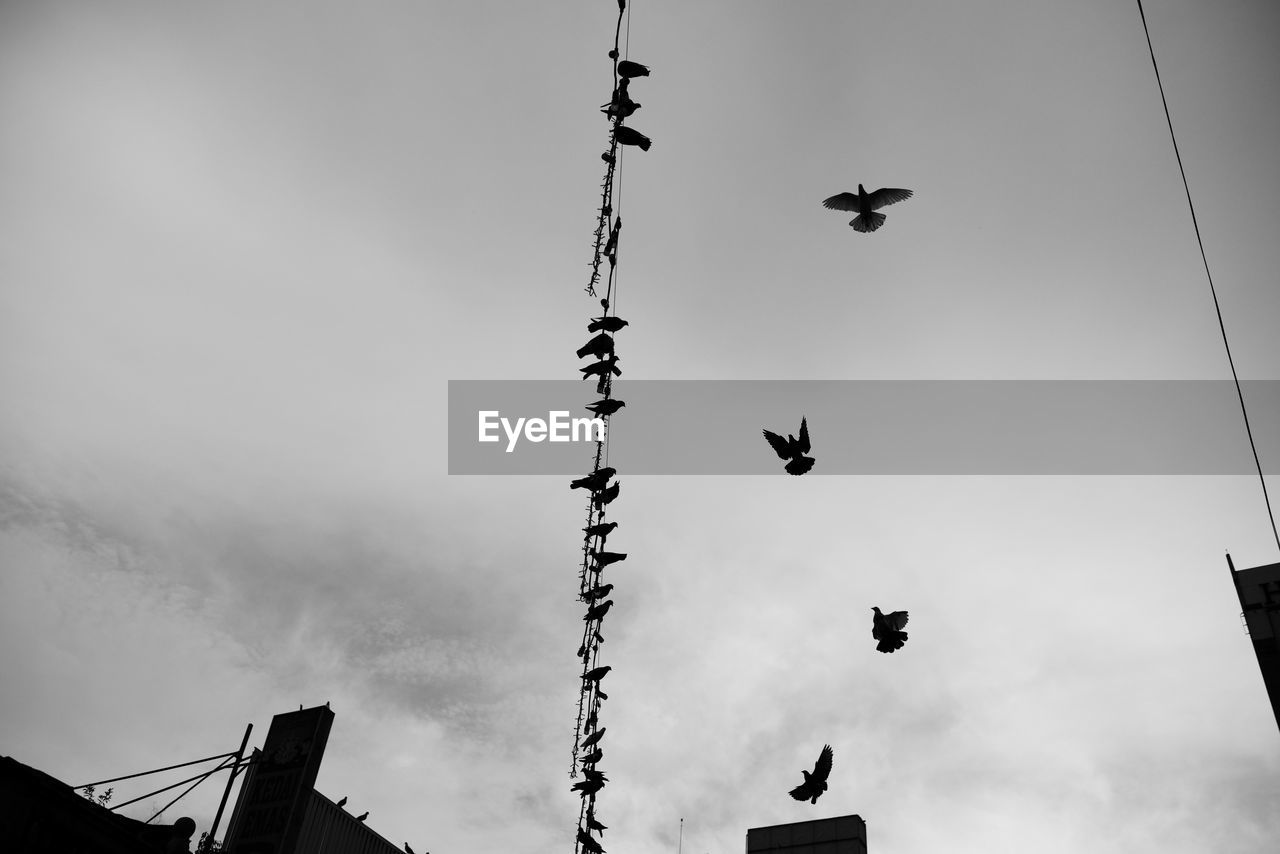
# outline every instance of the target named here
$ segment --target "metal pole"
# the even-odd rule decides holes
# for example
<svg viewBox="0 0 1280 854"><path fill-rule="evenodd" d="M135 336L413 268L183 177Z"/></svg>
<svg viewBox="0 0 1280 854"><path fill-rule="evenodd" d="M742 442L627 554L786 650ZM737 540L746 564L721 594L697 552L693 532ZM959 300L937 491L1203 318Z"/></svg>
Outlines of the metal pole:
<svg viewBox="0 0 1280 854"><path fill-rule="evenodd" d="M253 727L252 723L247 725L241 745L235 754L235 760L220 802L206 840L206 845L212 845L226 804L248 741Z"/></svg>

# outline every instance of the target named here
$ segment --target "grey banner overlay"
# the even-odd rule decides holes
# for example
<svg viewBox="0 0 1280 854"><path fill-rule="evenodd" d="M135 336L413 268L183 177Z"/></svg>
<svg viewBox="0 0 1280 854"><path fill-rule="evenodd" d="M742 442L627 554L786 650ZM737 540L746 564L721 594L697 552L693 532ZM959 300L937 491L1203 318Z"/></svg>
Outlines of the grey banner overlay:
<svg viewBox="0 0 1280 854"><path fill-rule="evenodd" d="M610 464L622 474L738 475L783 474L781 462L760 434L763 427L783 435L798 432L801 415L807 416L816 465L809 475L1256 475L1234 385L1230 381L1062 380L1004 381L788 381L616 380L612 397L627 403L610 421ZM568 412L567 418L593 418L583 405L597 400L594 381L448 381L449 474L582 475L593 467L595 442L532 442L522 435L509 453L509 436L495 418L549 420L549 412ZM1242 382L1259 456L1266 474L1280 473L1280 380ZM479 412L493 411L495 442L479 442Z"/></svg>

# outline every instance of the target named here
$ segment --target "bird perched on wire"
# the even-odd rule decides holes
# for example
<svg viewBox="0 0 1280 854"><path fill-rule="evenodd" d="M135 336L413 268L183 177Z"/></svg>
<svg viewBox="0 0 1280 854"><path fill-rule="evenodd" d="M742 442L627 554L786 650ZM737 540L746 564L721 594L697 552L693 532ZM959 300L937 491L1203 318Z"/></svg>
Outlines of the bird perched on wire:
<svg viewBox="0 0 1280 854"><path fill-rule="evenodd" d="M619 357L615 355L611 355L607 358L603 359L584 368L579 368L580 372L584 374L583 380L588 376L597 375L602 378L611 372L615 376L620 376L622 372L616 363L619 361Z"/></svg>
<svg viewBox="0 0 1280 854"><path fill-rule="evenodd" d="M620 490L620 480L603 489L593 494L592 499L593 506L600 508L609 504L618 497Z"/></svg>
<svg viewBox="0 0 1280 854"><path fill-rule="evenodd" d="M613 600L606 600L605 602L591 607L584 616L582 620L589 621L603 619L609 610L614 604Z"/></svg>
<svg viewBox="0 0 1280 854"><path fill-rule="evenodd" d="M585 830L579 829L577 835L577 841L582 850L586 854L605 854L605 851L599 843Z"/></svg>
<svg viewBox="0 0 1280 854"><path fill-rule="evenodd" d="M598 682L605 677L612 668L608 665L599 667L593 669L584 674L582 678L586 681L593 681Z"/></svg>
<svg viewBox="0 0 1280 854"><path fill-rule="evenodd" d="M849 224L857 231L864 233L874 232L882 226L887 216L876 212L879 208L908 199L913 195L913 191L906 189L882 188L868 194L863 185L859 183L857 193L845 192L834 195L824 200L823 206L828 209L857 212L858 214Z"/></svg>
<svg viewBox="0 0 1280 854"><path fill-rule="evenodd" d="M605 113L610 118L626 118L633 114L641 105L630 98L628 90L629 79L624 77L615 91L611 100L608 104L602 105L601 111Z"/></svg>
<svg viewBox="0 0 1280 854"><path fill-rule="evenodd" d="M617 125L614 130L615 140L622 145L638 146L642 151L648 151L651 145L651 139L632 128L622 125Z"/></svg>
<svg viewBox="0 0 1280 854"><path fill-rule="evenodd" d="M356 822L365 822L369 815L368 810L362 814L356 817Z"/></svg>
<svg viewBox="0 0 1280 854"><path fill-rule="evenodd" d="M781 436L768 430L762 430L763 435L781 459L788 461L784 468L788 473L796 476L804 474L812 469L815 463L815 458L804 455L810 452L811 448L806 418L802 416L802 422L800 427L799 438L789 434L785 439Z"/></svg>
<svg viewBox="0 0 1280 854"><path fill-rule="evenodd" d="M622 561L627 558L627 553L621 553L602 551L594 554L595 563L598 568L602 568L616 562Z"/></svg>
<svg viewBox="0 0 1280 854"><path fill-rule="evenodd" d="M593 831L598 833L602 836L607 827L595 819L593 810L589 809L586 817L586 821L589 832Z"/></svg>
<svg viewBox="0 0 1280 854"><path fill-rule="evenodd" d="M608 482L616 473L616 469L612 467L607 466L599 468L591 474L571 481L571 489L581 488L585 488L593 492L604 488Z"/></svg>
<svg viewBox="0 0 1280 854"><path fill-rule="evenodd" d="M585 538L590 539L591 537L598 536L603 540L617 527L618 522L609 522L589 526L583 529L585 533Z"/></svg>
<svg viewBox="0 0 1280 854"><path fill-rule="evenodd" d="M609 595L615 585L611 583L594 587L582 594L581 598L585 601L594 603L596 601Z"/></svg>
<svg viewBox="0 0 1280 854"><path fill-rule="evenodd" d="M874 608L872 637L878 641L877 650L883 653L891 653L902 648L908 638L908 634L902 630L908 622L908 611L896 611L886 615L882 613L878 607Z"/></svg>
<svg viewBox="0 0 1280 854"><path fill-rule="evenodd" d="M832 767L833 752L830 745L824 745L812 773L802 770L804 782L790 791L790 796L799 801L810 800L810 804L816 804L818 797L828 789L827 779Z"/></svg>
<svg viewBox="0 0 1280 854"><path fill-rule="evenodd" d="M588 355L594 355L598 360L614 352L614 340L608 333L602 332L591 339L583 346L576 351L576 355L581 359Z"/></svg>
<svg viewBox="0 0 1280 854"><path fill-rule="evenodd" d="M603 316L598 318L593 318L587 329L588 332L606 331L607 332L617 332L630 323L615 316Z"/></svg>
<svg viewBox="0 0 1280 854"><path fill-rule="evenodd" d="M582 743L582 747L586 748L594 745L600 741L604 735L608 727L605 727L600 729L587 738Z"/></svg>
<svg viewBox="0 0 1280 854"><path fill-rule="evenodd" d="M585 765L590 765L599 762L603 756L603 750L597 747L595 750L581 757L580 762Z"/></svg>
<svg viewBox="0 0 1280 854"><path fill-rule="evenodd" d="M627 60L622 60L617 65L617 71L620 76L626 78L631 78L643 76L649 76L650 72L648 67L639 63Z"/></svg>
<svg viewBox="0 0 1280 854"><path fill-rule="evenodd" d="M606 417L615 413L626 405L624 401L609 399L604 399L585 406L584 408L592 412L599 417Z"/></svg>

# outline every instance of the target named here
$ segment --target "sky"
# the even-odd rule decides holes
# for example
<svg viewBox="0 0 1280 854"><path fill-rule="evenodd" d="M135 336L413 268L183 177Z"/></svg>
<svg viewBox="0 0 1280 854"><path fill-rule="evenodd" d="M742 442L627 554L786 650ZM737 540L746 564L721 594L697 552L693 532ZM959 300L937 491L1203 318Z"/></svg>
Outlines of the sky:
<svg viewBox="0 0 1280 854"><path fill-rule="evenodd" d="M570 851L579 808L570 777L582 604L575 600L584 499L562 476L449 476L447 381L573 379L596 301L585 294L608 127L615 3L51 2L0 5L0 711L0 752L75 785L235 750L248 723L259 746L273 714L329 702L336 718L316 788L421 853ZM867 821L870 852L1265 852L1280 834L1280 740L1226 569L1279 561L1256 476L821 476L822 444L845 439L838 425L814 425L814 475L632 476L611 511L615 606L606 623L605 787L596 804L609 852L742 852L746 828L857 813ZM630 93L643 106L628 122L654 141L622 158L618 347L629 379L1230 379L1136 4L1104 2L632 2L627 52L653 69ZM1279 380L1280 114L1279 12L1270 1L1144 3L1236 365L1243 379ZM858 234L820 201L860 184L914 189L875 235ZM883 656L870 639L870 606L911 611L908 645ZM786 797L824 743L835 749L830 789L815 806ZM220 782L172 808L208 829ZM144 820L167 800L157 795L123 811ZM626 409L614 421L612 443L627 443ZM115 802L148 790L120 783ZM1246 443L1242 424L1216 441Z"/></svg>

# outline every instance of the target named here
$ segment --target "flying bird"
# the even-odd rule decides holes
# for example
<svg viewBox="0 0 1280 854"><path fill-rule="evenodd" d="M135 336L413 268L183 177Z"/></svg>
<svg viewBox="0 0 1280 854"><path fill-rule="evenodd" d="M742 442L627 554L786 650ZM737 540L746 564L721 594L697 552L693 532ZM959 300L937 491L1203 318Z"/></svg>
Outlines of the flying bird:
<svg viewBox="0 0 1280 854"><path fill-rule="evenodd" d="M643 151L648 151L651 145L651 139L634 129L623 125L617 125L615 128L615 139L619 144L624 145L638 146Z"/></svg>
<svg viewBox="0 0 1280 854"><path fill-rule="evenodd" d="M617 70L619 75L625 78L630 78L644 76L649 76L650 72L647 66L627 60L622 60L617 65Z"/></svg>
<svg viewBox="0 0 1280 854"><path fill-rule="evenodd" d="M902 630L908 622L908 611L896 611L886 615L882 613L878 607L874 608L872 637L878 641L877 650L883 653L891 653L902 648L908 638L908 634Z"/></svg>
<svg viewBox="0 0 1280 854"><path fill-rule="evenodd" d="M810 440L807 425L807 419L803 417L798 438L789 434L785 439L781 436L768 430L762 430L763 435L781 459L788 461L784 468L790 475L801 475L811 470L815 462L814 458L805 456L811 449Z"/></svg>
<svg viewBox="0 0 1280 854"><path fill-rule="evenodd" d="M594 413L599 417L608 417L615 413L626 405L624 401L609 399L605 399L586 405L585 409Z"/></svg>
<svg viewBox="0 0 1280 854"><path fill-rule="evenodd" d="M348 799L347 796L343 796L335 805L336 807L341 808L346 804Z"/></svg>
<svg viewBox="0 0 1280 854"><path fill-rule="evenodd" d="M605 602L594 606L589 609L583 618L586 621L601 619L606 615L608 611L613 605L613 600L606 600Z"/></svg>
<svg viewBox="0 0 1280 854"><path fill-rule="evenodd" d="M845 192L834 195L824 200L823 206L828 209L857 212L858 214L849 224L857 231L864 233L874 232L883 225L886 218L884 214L876 213L877 209L908 199L913 195L913 191L905 189L881 188L869 194L860 183L857 193Z"/></svg>
<svg viewBox="0 0 1280 854"><path fill-rule="evenodd" d="M589 475L571 481L571 489L581 488L585 488L593 492L597 491L605 487L609 480L616 472L615 468L606 466L599 469Z"/></svg>
<svg viewBox="0 0 1280 854"><path fill-rule="evenodd" d="M816 804L818 797L828 789L827 779L832 767L833 752L830 745L824 745L812 773L802 770L804 782L790 791L790 796L799 801L810 800L810 804Z"/></svg>
<svg viewBox="0 0 1280 854"><path fill-rule="evenodd" d="M587 328L588 332L604 331L611 332L616 332L628 325L628 322L616 316L604 316L597 318L593 318Z"/></svg>
<svg viewBox="0 0 1280 854"><path fill-rule="evenodd" d="M357 816L355 820L359 822L363 822L367 819L369 815L368 810L359 816Z"/></svg>

